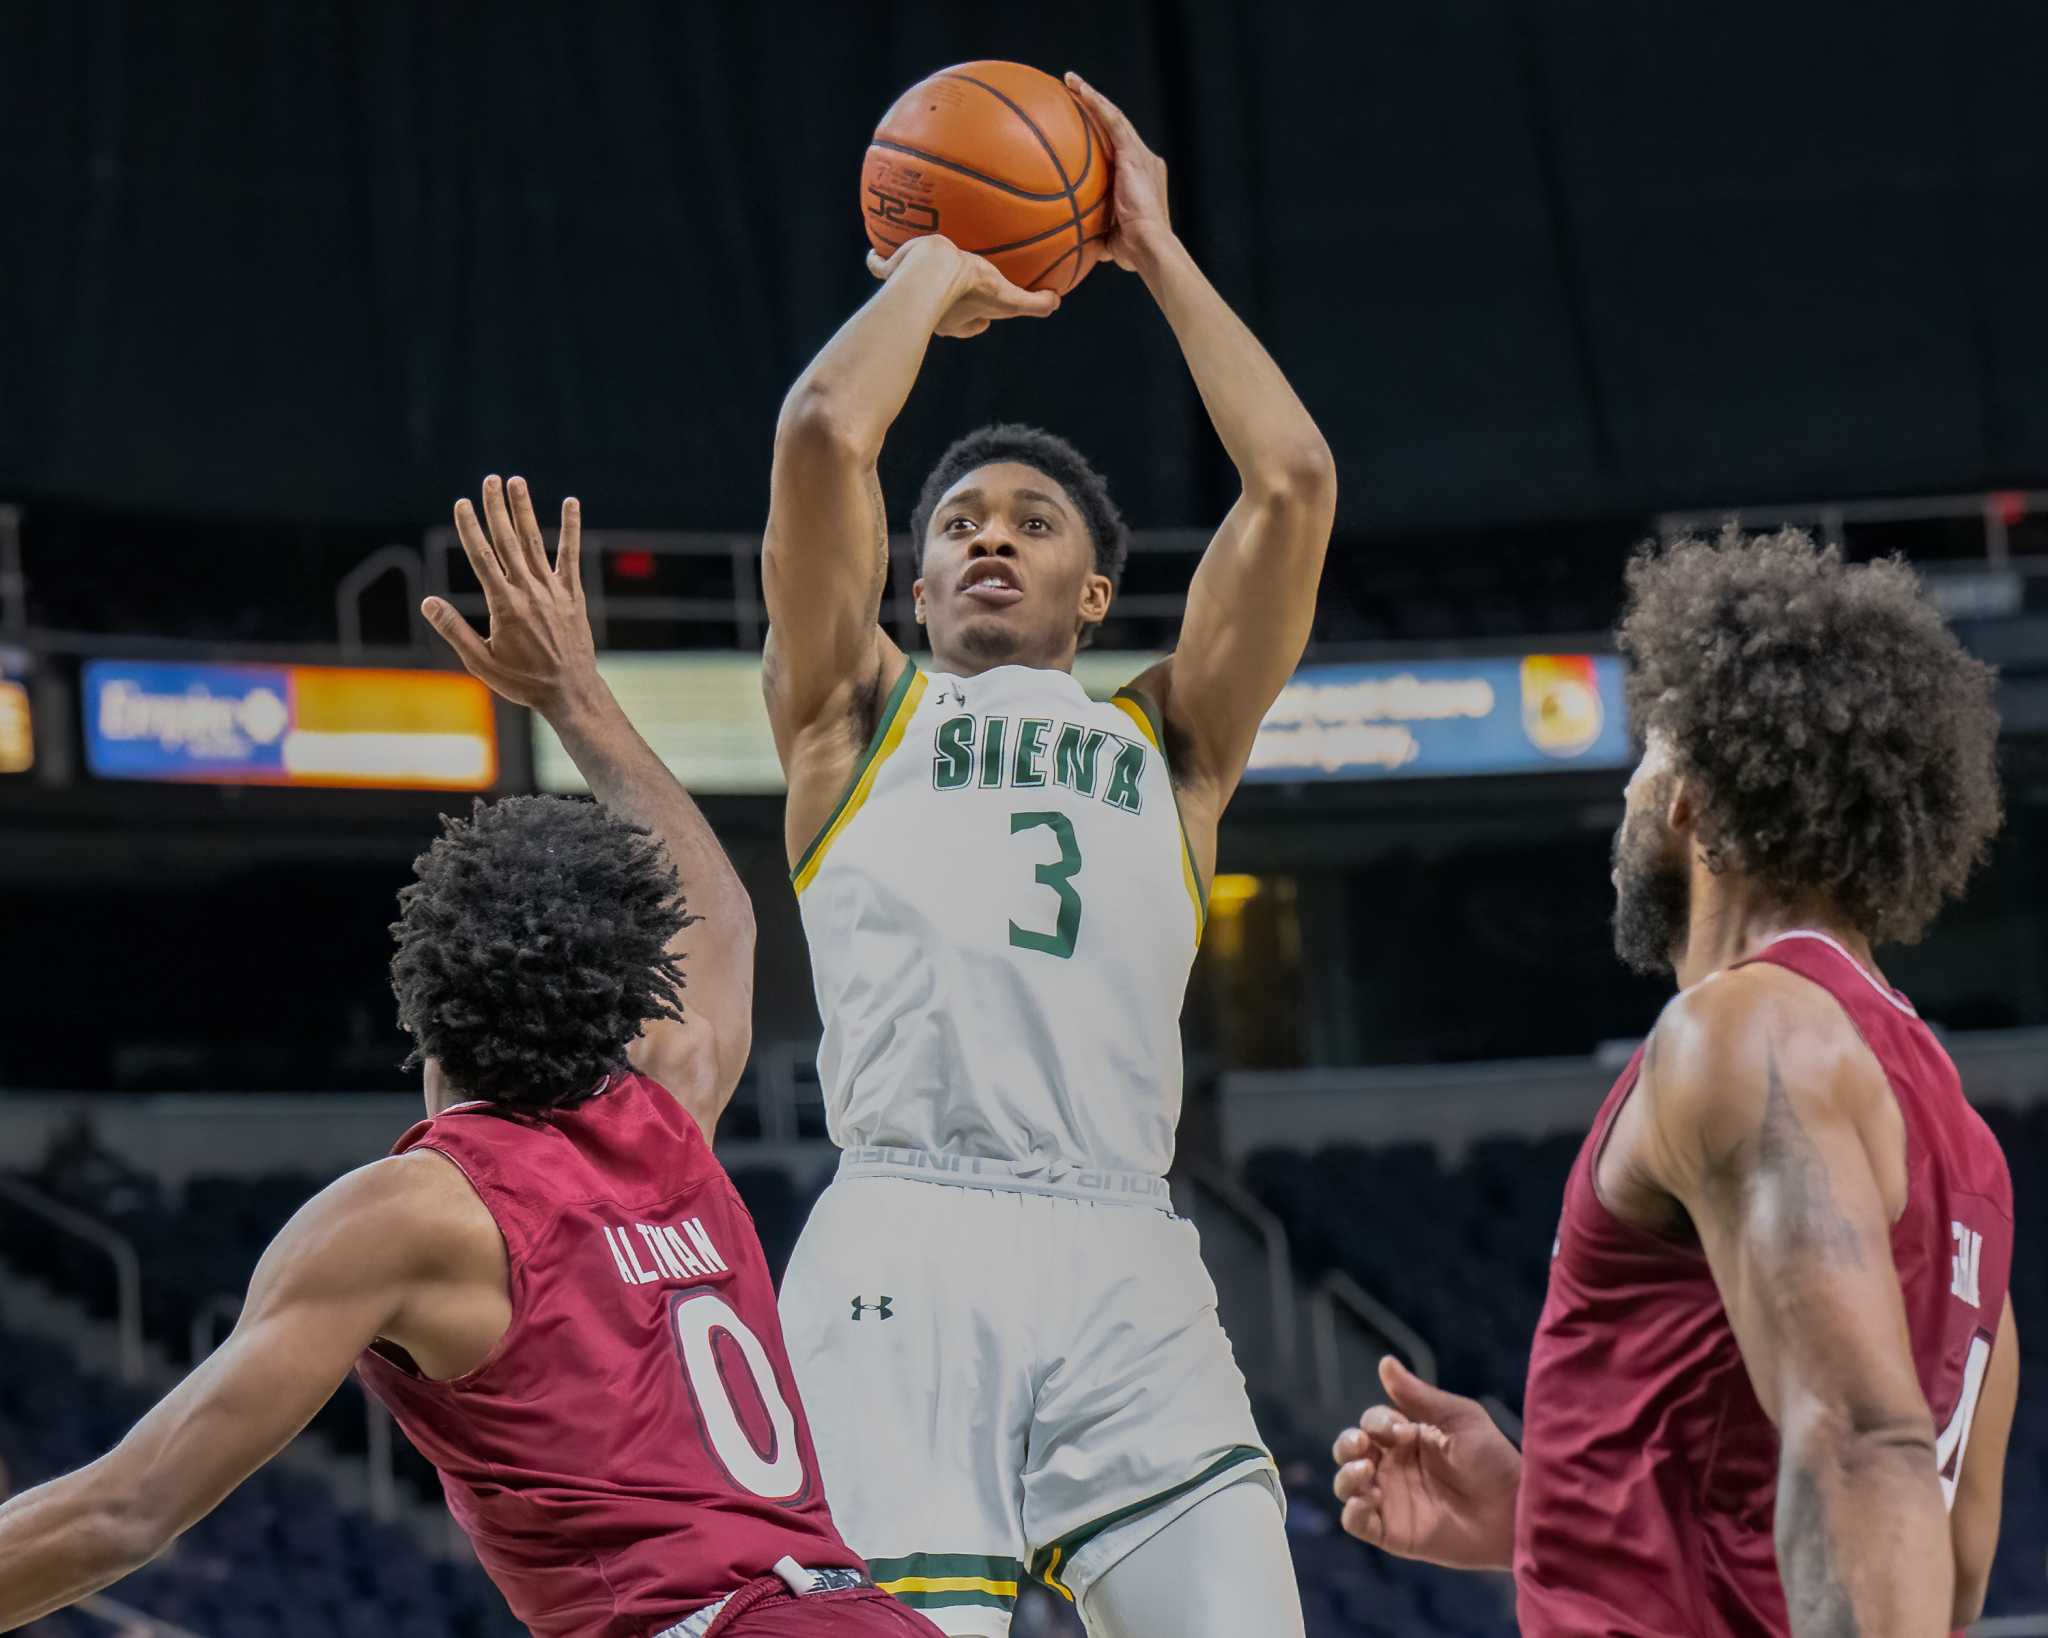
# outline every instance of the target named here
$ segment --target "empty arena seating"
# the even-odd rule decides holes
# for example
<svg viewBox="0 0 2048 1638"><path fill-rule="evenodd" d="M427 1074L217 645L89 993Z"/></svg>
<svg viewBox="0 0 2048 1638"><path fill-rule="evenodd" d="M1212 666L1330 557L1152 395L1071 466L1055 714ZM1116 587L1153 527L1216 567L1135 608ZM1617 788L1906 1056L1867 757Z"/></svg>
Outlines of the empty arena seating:
<svg viewBox="0 0 2048 1638"><path fill-rule="evenodd" d="M1446 1385L1520 1406L1528 1340L1540 1308L1559 1200L1577 1137L1479 1139L1450 1167L1428 1146L1340 1144L1313 1152L1262 1150L1243 1169L1247 1185L1281 1218L1302 1273L1344 1269L1432 1342ZM123 1584L122 1599L209 1638L259 1638L284 1629L324 1638L485 1638L518 1631L478 1571L425 1556L401 1532L338 1510L324 1486L291 1472L263 1473L167 1560ZM253 1178L202 1177L168 1190L76 1133L26 1175L40 1188L135 1236L143 1253L147 1331L183 1359L194 1308L221 1293L240 1293L262 1244L325 1178L286 1171ZM1257 1417L1279 1461L1289 1498L1288 1528L1311 1638L1507 1638L1514 1630L1504 1583L1395 1561L1342 1536L1329 1490L1328 1427L1302 1425L1286 1398L1260 1400ZM62 1470L112 1444L146 1405L145 1397L94 1374L53 1344L0 1334L0 1455L19 1483ZM1993 1613L2048 1612L2048 1397L2023 1394L2008 1468L2006 1528L1991 1600ZM111 1314L114 1294L102 1258L0 1201L0 1260ZM742 1163L733 1172L778 1275L828 1171ZM1986 1112L2010 1155L2022 1208L2048 1180L2048 1107ZM2048 1249L2022 1231L2013 1298L2022 1312L2048 1313ZM1044 1598L1019 1614L1018 1638L1067 1638L1078 1630L1068 1609ZM361 1449L362 1409L346 1389L318 1426L339 1447ZM2048 1370L2048 1330L2027 1328L2024 1375ZM424 1497L433 1495L431 1472L400 1443L403 1473ZM104 1626L45 1624L45 1638L102 1638Z"/></svg>
<svg viewBox="0 0 2048 1638"><path fill-rule="evenodd" d="M1420 1145L1329 1145L1311 1154L1276 1148L1253 1153L1245 1167L1246 1184L1284 1224L1298 1268L1307 1275L1342 1269L1401 1315L1434 1346L1445 1386L1521 1408L1529 1340L1540 1313L1564 1180L1581 1141L1575 1134L1538 1141L1489 1137L1473 1143L1458 1166L1446 1169L1433 1149ZM2048 1398L2022 1392L2008 1460L2004 1528L1989 1601L1989 1613L2036 1614L2048 1606ZM2008 1153L2023 1221L2017 1242L2012 1298L2022 1321L2022 1380L2037 1382L2048 1369L2048 1335L2025 1315L2048 1313L2048 1246L2027 1230L2023 1214L2048 1186L2048 1103L2023 1110L1992 1108L1983 1112ZM1346 1573L1345 1561L1333 1555L1331 1574Z"/></svg>
<svg viewBox="0 0 2048 1638"><path fill-rule="evenodd" d="M312 1638L514 1638L522 1632L482 1573L472 1565L428 1557L404 1529L338 1510L326 1485L274 1467L257 1474L163 1558L109 1590L122 1603L210 1638L270 1638L284 1631ZM17 1488L74 1468L113 1444L149 1405L149 1396L98 1375L56 1343L0 1330L0 1447ZM41 1638L103 1638L106 1627L67 1615L25 1629Z"/></svg>

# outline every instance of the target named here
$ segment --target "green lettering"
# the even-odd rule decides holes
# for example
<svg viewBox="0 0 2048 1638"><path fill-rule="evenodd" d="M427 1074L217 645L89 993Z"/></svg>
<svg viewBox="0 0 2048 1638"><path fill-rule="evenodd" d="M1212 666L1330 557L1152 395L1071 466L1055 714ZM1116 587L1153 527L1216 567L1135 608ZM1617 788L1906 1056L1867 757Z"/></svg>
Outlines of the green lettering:
<svg viewBox="0 0 2048 1638"><path fill-rule="evenodd" d="M986 718L983 739L979 783L982 788L997 788L1002 784L1004 768L1004 751L1008 719L1001 717Z"/></svg>
<svg viewBox="0 0 2048 1638"><path fill-rule="evenodd" d="M1054 779L1057 784L1078 790L1082 795L1094 796L1097 780L1099 751L1106 736L1101 730L1084 729L1073 723L1062 724L1054 746Z"/></svg>
<svg viewBox="0 0 2048 1638"><path fill-rule="evenodd" d="M1049 719L1028 718L1021 721L1011 781L1016 787L1036 787L1044 785L1045 777L1041 764L1045 748L1044 740L1052 725Z"/></svg>
<svg viewBox="0 0 2048 1638"><path fill-rule="evenodd" d="M937 790L956 790L968 785L972 777L975 721L971 715L957 715L946 720L939 727L935 736L936 752L933 765L933 784Z"/></svg>
<svg viewBox="0 0 2048 1638"><path fill-rule="evenodd" d="M1139 742L1118 740L1119 749L1110 774L1109 785L1103 799L1111 805L1132 813L1140 813L1142 800L1140 782L1145 760L1145 746Z"/></svg>

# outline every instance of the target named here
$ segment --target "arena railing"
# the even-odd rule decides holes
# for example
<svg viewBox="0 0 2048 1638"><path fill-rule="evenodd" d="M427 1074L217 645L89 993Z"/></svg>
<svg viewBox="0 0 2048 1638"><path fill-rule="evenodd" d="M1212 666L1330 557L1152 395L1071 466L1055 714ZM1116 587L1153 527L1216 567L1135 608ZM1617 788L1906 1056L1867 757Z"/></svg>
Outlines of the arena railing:
<svg viewBox="0 0 2048 1638"><path fill-rule="evenodd" d="M230 1327L239 1317L243 1301L237 1294L217 1293L198 1305L194 1310L189 1331L190 1359L195 1370L211 1354L221 1337L217 1321L226 1320Z"/></svg>
<svg viewBox="0 0 2048 1638"><path fill-rule="evenodd" d="M760 534L586 530L579 567L593 633L601 649L614 641L613 627L636 623L722 629L723 639L708 646L758 650L766 636L767 614L759 585ZM723 596L619 595L605 580L604 561L628 554L681 558L721 564L732 588ZM420 556L426 589L477 620L485 614L482 592L456 589L457 564L466 586L470 579L455 529L440 525L424 534ZM912 587L918 576L917 556L907 534L889 538L890 588L880 610L880 621L908 651L921 646ZM1129 544L1132 557L1178 556L1187 559L1189 572L1210 540L1209 532L1196 530L1134 531ZM387 547L354 570L337 591L337 628L360 631L359 617L342 612L343 603L358 603L364 590L400 564ZM1116 603L1117 618L1178 620L1185 606L1184 593L1120 593Z"/></svg>
<svg viewBox="0 0 2048 1638"><path fill-rule="evenodd" d="M123 1382L140 1383L145 1373L140 1261L133 1244L122 1234L18 1179L0 1175L0 1196L72 1237L88 1243L106 1255L115 1271L117 1301L118 1369Z"/></svg>
<svg viewBox="0 0 2048 1638"><path fill-rule="evenodd" d="M119 1638L200 1638L189 1629L160 1618L103 1594L87 1596L75 1606L79 1611L104 1622L116 1630Z"/></svg>
<svg viewBox="0 0 2048 1638"><path fill-rule="evenodd" d="M1340 1321L1347 1316L1359 1329L1385 1341L1406 1357L1410 1369L1425 1381L1434 1383L1439 1375L1436 1351L1419 1333L1388 1306L1339 1269L1325 1274L1311 1290L1306 1303L1316 1394L1324 1405L1349 1404L1358 1397L1343 1379Z"/></svg>
<svg viewBox="0 0 2048 1638"><path fill-rule="evenodd" d="M394 1423L382 1403L365 1391L360 1393L366 1416L365 1469L365 1496L369 1516L380 1523L396 1520L399 1510ZM189 1334L192 1368L199 1367L219 1343L219 1321L232 1323L239 1318L243 1304L241 1296L221 1291L201 1302L194 1309Z"/></svg>
<svg viewBox="0 0 2048 1638"><path fill-rule="evenodd" d="M1178 1169L1179 1174L1254 1237L1263 1258L1263 1285L1275 1363L1280 1375L1291 1380L1297 1375L1299 1362L1298 1321L1290 1250L1284 1227L1249 1191L1227 1173L1200 1161L1184 1161Z"/></svg>
<svg viewBox="0 0 2048 1638"><path fill-rule="evenodd" d="M14 506L0 506L0 640L24 641L28 632L27 587L22 564L20 538L20 511Z"/></svg>

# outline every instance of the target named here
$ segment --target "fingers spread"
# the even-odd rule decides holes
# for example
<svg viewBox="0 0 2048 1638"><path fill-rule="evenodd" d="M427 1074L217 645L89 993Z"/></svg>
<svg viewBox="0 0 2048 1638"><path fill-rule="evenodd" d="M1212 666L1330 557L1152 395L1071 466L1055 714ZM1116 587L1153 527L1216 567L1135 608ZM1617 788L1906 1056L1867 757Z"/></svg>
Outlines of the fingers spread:
<svg viewBox="0 0 2048 1638"><path fill-rule="evenodd" d="M516 531L507 507L505 485L500 477L493 475L486 478L484 490L484 519L492 549L508 581L517 577L521 567L521 554Z"/></svg>
<svg viewBox="0 0 2048 1638"><path fill-rule="evenodd" d="M454 520L464 553L482 586L488 604L493 610L508 586L503 567L471 503L465 498L458 501L454 509Z"/></svg>
<svg viewBox="0 0 2048 1638"><path fill-rule="evenodd" d="M428 624L449 643L467 668L475 672L488 658L488 647L456 609L440 597L429 597L423 601L421 611Z"/></svg>
<svg viewBox="0 0 2048 1638"><path fill-rule="evenodd" d="M508 486L512 518L516 534L517 546L525 566L535 576L544 576L548 571L547 549L533 508L529 485L522 477L514 476Z"/></svg>
<svg viewBox="0 0 2048 1638"><path fill-rule="evenodd" d="M574 497L566 497L562 505L555 576L566 585L575 589L580 600L582 593L580 570L580 502Z"/></svg>

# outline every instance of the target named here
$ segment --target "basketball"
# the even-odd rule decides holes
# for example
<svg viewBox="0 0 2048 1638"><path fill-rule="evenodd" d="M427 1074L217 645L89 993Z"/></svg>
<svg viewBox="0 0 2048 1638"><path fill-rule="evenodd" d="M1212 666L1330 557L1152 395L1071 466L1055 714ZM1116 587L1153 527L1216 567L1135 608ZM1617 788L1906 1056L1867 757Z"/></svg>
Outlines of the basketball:
<svg viewBox="0 0 2048 1638"><path fill-rule="evenodd" d="M867 152L862 175L862 204L869 241L886 258L912 238L936 232L991 262L1012 282L1024 288L1070 292L1096 263L1112 221L1112 151L1103 131L1059 79L1031 67L1005 61L979 61L940 70L903 93L881 119Z"/></svg>

